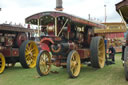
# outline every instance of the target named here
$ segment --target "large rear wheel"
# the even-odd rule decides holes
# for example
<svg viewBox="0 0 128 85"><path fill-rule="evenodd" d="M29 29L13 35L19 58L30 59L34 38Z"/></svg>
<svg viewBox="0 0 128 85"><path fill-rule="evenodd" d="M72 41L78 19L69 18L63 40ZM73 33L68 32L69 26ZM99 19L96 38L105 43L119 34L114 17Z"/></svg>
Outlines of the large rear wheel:
<svg viewBox="0 0 128 85"><path fill-rule="evenodd" d="M50 73L51 63L51 56L49 52L47 51L42 51L44 50L40 51L39 56L38 54L37 61L36 68L39 75L42 76L48 75L49 71Z"/></svg>
<svg viewBox="0 0 128 85"><path fill-rule="evenodd" d="M75 78L79 75L80 71L80 66L81 62L80 61L80 57L77 51L73 50L69 52L71 53L68 54L67 63L67 69L69 76L69 77L74 78Z"/></svg>
<svg viewBox="0 0 128 85"><path fill-rule="evenodd" d="M124 53L124 67L125 77L128 82L128 46L126 46Z"/></svg>
<svg viewBox="0 0 128 85"><path fill-rule="evenodd" d="M0 74L4 71L5 67L5 58L1 52L0 54Z"/></svg>
<svg viewBox="0 0 128 85"><path fill-rule="evenodd" d="M105 48L104 39L101 37L93 37L91 41L90 50L90 54L92 67L99 68L103 68L105 63Z"/></svg>
<svg viewBox="0 0 128 85"><path fill-rule="evenodd" d="M39 51L38 53L38 48L35 42L34 41L26 40L28 41L24 41L20 47L20 62L22 66L22 67L27 68L32 68L36 66L36 61Z"/></svg>

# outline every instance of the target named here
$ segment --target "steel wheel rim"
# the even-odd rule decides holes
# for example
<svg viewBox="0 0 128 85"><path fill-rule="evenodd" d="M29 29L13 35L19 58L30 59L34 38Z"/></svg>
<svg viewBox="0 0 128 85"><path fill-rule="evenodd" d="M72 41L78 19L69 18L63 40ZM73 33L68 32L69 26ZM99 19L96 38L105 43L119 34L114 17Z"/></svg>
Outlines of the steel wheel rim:
<svg viewBox="0 0 128 85"><path fill-rule="evenodd" d="M125 66L127 71L128 71L128 61L127 59L124 63Z"/></svg>
<svg viewBox="0 0 128 85"><path fill-rule="evenodd" d="M5 60L4 56L0 53L0 73L2 73L4 71L5 67Z"/></svg>
<svg viewBox="0 0 128 85"><path fill-rule="evenodd" d="M124 65L126 72L128 72L128 56L125 56Z"/></svg>
<svg viewBox="0 0 128 85"><path fill-rule="evenodd" d="M104 40L102 38L99 42L98 55L99 67L102 68L104 67L104 62L105 64L104 60L105 62L105 49Z"/></svg>
<svg viewBox="0 0 128 85"><path fill-rule="evenodd" d="M25 56L26 62L30 68L32 68L36 66L36 61L38 54L38 49L35 43L35 42L32 41L30 42L26 45L25 54Z"/></svg>
<svg viewBox="0 0 128 85"><path fill-rule="evenodd" d="M43 75L47 75L49 73L51 66L51 57L49 53L50 52L45 52L47 51L43 52L40 56L40 60L39 65L41 72Z"/></svg>
<svg viewBox="0 0 128 85"><path fill-rule="evenodd" d="M125 75L126 80L128 80L128 61L127 59L124 63L124 67Z"/></svg>
<svg viewBox="0 0 128 85"><path fill-rule="evenodd" d="M70 70L73 75L74 76L78 76L80 71L80 57L78 53L77 52L73 52L71 56L70 65Z"/></svg>

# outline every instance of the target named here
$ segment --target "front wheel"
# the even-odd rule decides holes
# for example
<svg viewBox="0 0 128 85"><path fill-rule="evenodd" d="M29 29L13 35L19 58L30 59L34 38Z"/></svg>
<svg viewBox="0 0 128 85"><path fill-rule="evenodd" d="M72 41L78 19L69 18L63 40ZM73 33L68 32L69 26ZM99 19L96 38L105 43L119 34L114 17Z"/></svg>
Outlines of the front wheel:
<svg viewBox="0 0 128 85"><path fill-rule="evenodd" d="M39 56L38 54L37 61L36 68L39 75L42 76L48 75L49 71L50 73L51 63L51 56L49 52L47 51L40 51Z"/></svg>
<svg viewBox="0 0 128 85"><path fill-rule="evenodd" d="M0 54L0 74L4 71L5 67L5 58L1 52Z"/></svg>
<svg viewBox="0 0 128 85"><path fill-rule="evenodd" d="M80 61L80 57L77 51L73 50L69 52L71 53L68 54L67 63L67 69L69 76L69 77L74 78L75 78L79 75L80 71L80 66L81 62Z"/></svg>

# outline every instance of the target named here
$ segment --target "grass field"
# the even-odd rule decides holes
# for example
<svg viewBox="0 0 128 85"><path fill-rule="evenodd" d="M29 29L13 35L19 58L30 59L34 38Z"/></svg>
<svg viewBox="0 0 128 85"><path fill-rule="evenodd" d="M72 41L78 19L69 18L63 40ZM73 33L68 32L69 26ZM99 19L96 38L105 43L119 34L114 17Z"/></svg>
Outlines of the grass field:
<svg viewBox="0 0 128 85"><path fill-rule="evenodd" d="M58 73L59 74L51 73L49 75L42 77L39 78L37 72L36 73L36 68L32 69L26 69L22 68L20 64L18 62L15 67L10 68L6 68L3 74L0 75L0 85L128 85L128 83L125 79L124 75L124 71L121 60L120 61L121 54L116 54L116 64L111 65L107 66L106 66L102 69L96 69L91 67L85 66L82 67L79 77L75 79L71 79L68 77L67 70L62 68L52 67L52 71L57 71Z"/></svg>

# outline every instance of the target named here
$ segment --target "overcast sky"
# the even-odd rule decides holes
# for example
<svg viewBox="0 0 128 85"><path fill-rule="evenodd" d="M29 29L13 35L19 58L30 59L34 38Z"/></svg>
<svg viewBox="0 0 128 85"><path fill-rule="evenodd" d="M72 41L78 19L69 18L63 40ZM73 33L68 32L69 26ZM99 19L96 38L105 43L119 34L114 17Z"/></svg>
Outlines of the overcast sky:
<svg viewBox="0 0 128 85"><path fill-rule="evenodd" d="M0 0L0 8L2 8L2 10L0 12L0 23L4 23L6 20L7 22L8 23L12 21L12 23L19 23L24 24L25 22L25 18L33 14L45 11L54 11L54 9L56 6L56 0ZM90 14L93 19L96 18L100 21L104 22L104 14L105 16L104 8L105 10L104 6L106 3L107 7L106 5L107 18L107 22L120 22L121 20L120 16L119 15L116 11L115 8L115 4L123 0L63 0L63 4L64 12L78 16L82 17L83 18L88 19L88 14Z"/></svg>

